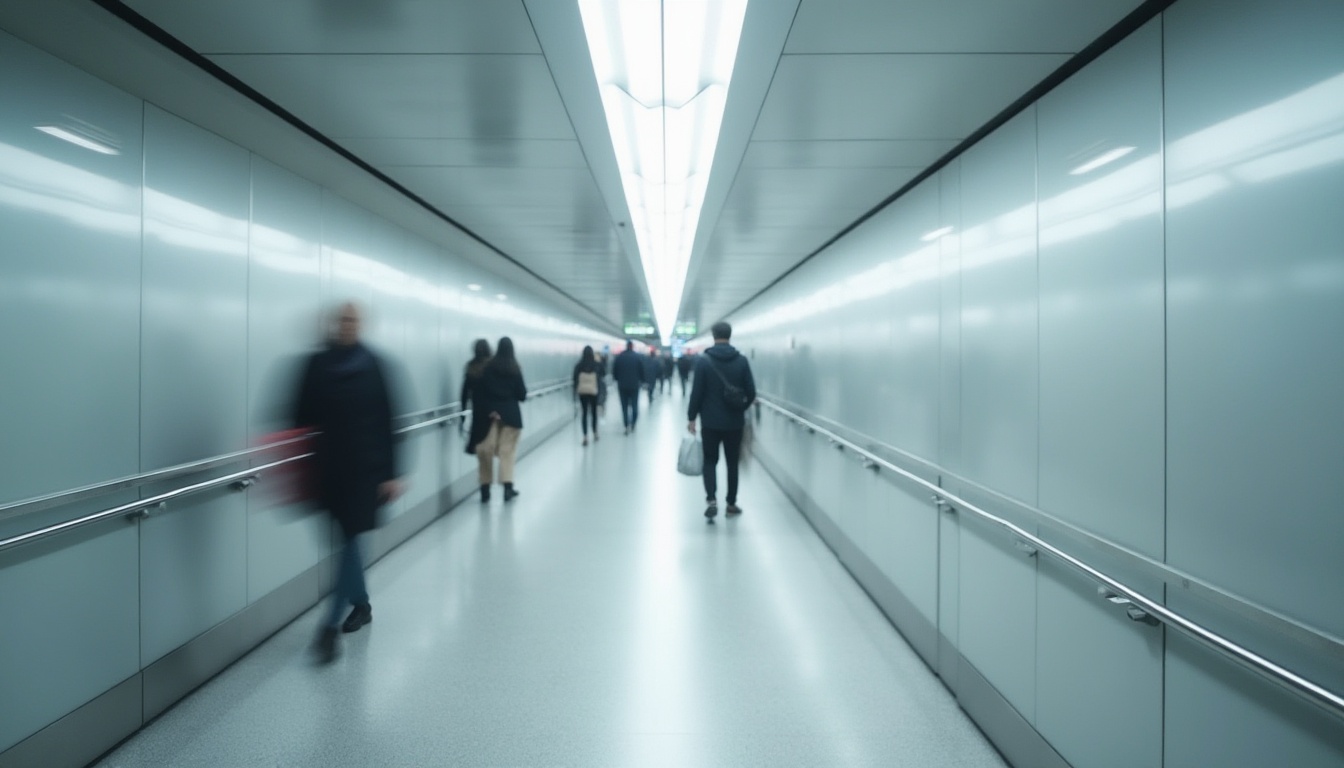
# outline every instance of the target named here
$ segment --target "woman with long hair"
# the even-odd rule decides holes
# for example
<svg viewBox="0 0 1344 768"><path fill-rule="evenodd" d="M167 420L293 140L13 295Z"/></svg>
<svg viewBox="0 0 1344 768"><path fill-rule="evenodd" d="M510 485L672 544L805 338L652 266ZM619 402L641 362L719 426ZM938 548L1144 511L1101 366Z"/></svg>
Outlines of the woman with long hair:
<svg viewBox="0 0 1344 768"><path fill-rule="evenodd" d="M583 435L582 446L588 446L589 418L591 413L592 434L594 442L599 439L597 425L597 413L601 379L603 371L591 346L585 346L580 360L574 368L573 379L574 390L581 405L581 420Z"/></svg>
<svg viewBox="0 0 1344 768"><path fill-rule="evenodd" d="M517 446L523 426L520 403L526 399L527 392L520 366L516 359L512 339L503 336L497 344L495 354L484 366L479 383L481 408L480 413L487 415L490 421L485 437L474 446L479 465L479 478L482 501L489 501L490 487L494 480L493 458L499 456L499 478L504 487L504 501L509 501L519 495L513 484L514 466Z"/></svg>
<svg viewBox="0 0 1344 768"><path fill-rule="evenodd" d="M463 410L470 409L472 416L465 451L470 454L477 454L477 445L488 435L491 424L488 408L483 398L484 392L481 385L485 367L491 358L491 347L486 339L477 339L473 344L473 357L465 367L460 398L460 406ZM488 484L481 489L481 500L486 503L489 499L489 489Z"/></svg>

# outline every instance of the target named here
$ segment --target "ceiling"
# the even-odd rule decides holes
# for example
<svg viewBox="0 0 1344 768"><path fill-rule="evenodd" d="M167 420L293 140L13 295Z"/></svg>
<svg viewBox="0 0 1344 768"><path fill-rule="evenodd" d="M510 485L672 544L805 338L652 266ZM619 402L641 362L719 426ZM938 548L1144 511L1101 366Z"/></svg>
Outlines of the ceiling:
<svg viewBox="0 0 1344 768"><path fill-rule="evenodd" d="M120 5L174 37L436 210L614 326L651 311L576 2L569 0L232 0L226 3L124 0ZM909 182L1138 7L1137 0L750 0L680 318L705 327L737 308Z"/></svg>

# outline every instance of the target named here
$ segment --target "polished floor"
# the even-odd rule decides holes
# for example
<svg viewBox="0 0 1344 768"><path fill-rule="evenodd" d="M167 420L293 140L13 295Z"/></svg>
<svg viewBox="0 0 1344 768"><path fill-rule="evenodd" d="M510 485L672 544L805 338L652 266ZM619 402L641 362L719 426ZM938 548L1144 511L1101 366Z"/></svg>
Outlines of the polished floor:
<svg viewBox="0 0 1344 768"><path fill-rule="evenodd" d="M518 485L523 494L510 504L467 502L368 569L375 623L344 639L341 658L329 667L314 666L308 649L319 614L312 610L105 757L99 766L773 766L917 766L921 768L1004 766L1002 760L759 466L743 467L740 518L705 524L699 480L675 474L677 448L686 426L680 394L657 398L632 436L622 436L616 409L608 409L600 443L580 448L577 422L519 463Z"/></svg>

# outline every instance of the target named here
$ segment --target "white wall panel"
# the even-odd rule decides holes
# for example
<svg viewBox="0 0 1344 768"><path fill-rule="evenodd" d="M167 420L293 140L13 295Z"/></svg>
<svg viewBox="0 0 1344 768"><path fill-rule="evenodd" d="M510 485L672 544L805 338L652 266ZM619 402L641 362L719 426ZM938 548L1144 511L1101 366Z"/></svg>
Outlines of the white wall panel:
<svg viewBox="0 0 1344 768"><path fill-rule="evenodd" d="M142 381L142 469L149 470L243 449L247 443L247 315L250 196L250 159L247 151L159 109L145 108L145 216ZM227 489L182 501L141 524L141 588L142 664L151 662L246 606L246 498ZM150 486L147 494L171 489Z"/></svg>
<svg viewBox="0 0 1344 768"><path fill-rule="evenodd" d="M1041 436L1040 507L1048 512L1159 560L1163 555L1164 343L1164 260L1161 200L1161 28L1159 19L1143 27L1039 103ZM1120 152L1128 153L1090 171L1088 166Z"/></svg>
<svg viewBox="0 0 1344 768"><path fill-rule="evenodd" d="M321 196L319 187L254 156L252 160L252 215L250 231L248 287L248 356L250 444L259 444L266 435L289 428L295 394L307 355L320 344L322 331L320 281ZM318 562L326 532L322 518L301 507L276 507L275 473L269 473L249 495L248 540L248 602L253 602Z"/></svg>
<svg viewBox="0 0 1344 768"><path fill-rule="evenodd" d="M5 363L0 410L0 431L8 448L0 462L0 502L13 501L134 473L138 469L141 125L142 110L139 102L0 32L0 186L0 320L6 329L0 348ZM99 136L116 154L95 152L36 129L42 125Z"/></svg>
<svg viewBox="0 0 1344 768"><path fill-rule="evenodd" d="M1036 685L1036 559L1016 548L1009 534L978 524L962 525L959 532L960 560L958 621L960 650L969 662L1031 723L1035 717Z"/></svg>
<svg viewBox="0 0 1344 768"><path fill-rule="evenodd" d="M961 166L961 340L962 348L961 403L963 468L968 475L996 491L1031 504L1037 497L1037 448L1038 378L1035 107L1029 108L963 155Z"/></svg>

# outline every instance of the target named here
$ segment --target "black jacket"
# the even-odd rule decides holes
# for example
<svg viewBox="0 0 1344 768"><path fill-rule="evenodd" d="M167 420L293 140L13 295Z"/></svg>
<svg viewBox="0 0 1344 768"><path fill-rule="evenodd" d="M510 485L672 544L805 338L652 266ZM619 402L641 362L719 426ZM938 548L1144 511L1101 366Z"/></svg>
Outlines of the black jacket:
<svg viewBox="0 0 1344 768"><path fill-rule="evenodd" d="M645 373L642 356L632 350L625 350L616 356L612 364L612 374L617 384L618 388L626 390L637 389L645 382Z"/></svg>
<svg viewBox="0 0 1344 768"><path fill-rule="evenodd" d="M646 355L641 357L645 372L644 377L644 382L649 385L655 384L661 376L662 368L661 357L655 357L651 355Z"/></svg>
<svg viewBox="0 0 1344 768"><path fill-rule="evenodd" d="M691 373L696 362L696 359L689 355L684 355L678 359L676 364L679 374L682 378L687 378Z"/></svg>
<svg viewBox="0 0 1344 768"><path fill-rule="evenodd" d="M687 419L694 421L699 417L703 428L721 430L739 430L745 427L745 412L729 407L724 398L724 380L744 390L751 401L755 399L756 391L749 363L735 348L725 342L713 346L700 355L695 368Z"/></svg>
<svg viewBox="0 0 1344 768"><path fill-rule="evenodd" d="M478 365L474 362L468 363L464 371L460 402L461 408L471 410L472 418L465 448L466 453L475 454L475 446L488 435L491 424L489 413L485 408L483 389L481 385L484 366L487 360Z"/></svg>
<svg viewBox="0 0 1344 768"><path fill-rule="evenodd" d="M481 417L488 418L490 413L499 413L503 425L521 429L523 425L520 404L527 396L527 391L521 371L515 364L510 371L498 358L494 358L487 364L481 377L480 388Z"/></svg>
<svg viewBox="0 0 1344 768"><path fill-rule="evenodd" d="M394 407L384 365L372 351L360 344L349 346L334 345L313 355L308 361L293 409L293 422L296 427L311 427L321 432L315 442L316 461L320 503L340 525L347 537L373 529L377 526L378 485L399 476L393 425Z"/></svg>

